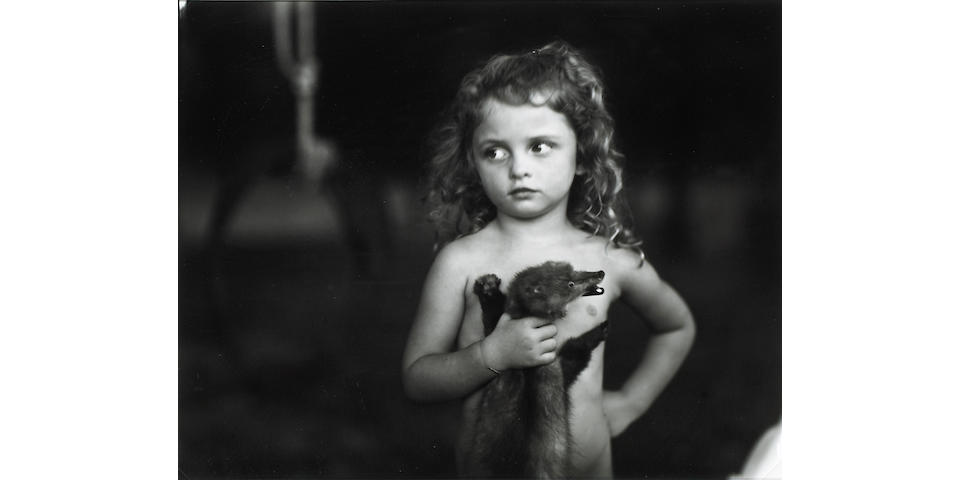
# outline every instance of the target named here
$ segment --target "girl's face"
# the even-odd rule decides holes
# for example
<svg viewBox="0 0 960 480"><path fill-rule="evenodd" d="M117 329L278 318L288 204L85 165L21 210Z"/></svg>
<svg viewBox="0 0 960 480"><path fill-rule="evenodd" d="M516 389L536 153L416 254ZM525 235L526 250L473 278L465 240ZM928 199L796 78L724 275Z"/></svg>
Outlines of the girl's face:
<svg viewBox="0 0 960 480"><path fill-rule="evenodd" d="M564 115L555 111L546 105L536 106L530 104L512 105L488 98L484 103L484 118L474 131L471 154L485 192L500 214L518 218L535 218L560 208L565 215L571 185L578 170L576 162L577 146L575 133Z"/></svg>

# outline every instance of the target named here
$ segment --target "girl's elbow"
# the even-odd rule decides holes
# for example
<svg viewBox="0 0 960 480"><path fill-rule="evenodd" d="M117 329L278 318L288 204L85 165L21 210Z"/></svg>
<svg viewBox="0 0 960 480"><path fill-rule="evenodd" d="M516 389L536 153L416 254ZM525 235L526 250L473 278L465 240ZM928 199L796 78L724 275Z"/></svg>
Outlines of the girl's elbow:
<svg viewBox="0 0 960 480"><path fill-rule="evenodd" d="M696 335L697 328L693 317L690 311L685 309L686 310L676 313L670 321L669 325L660 330L660 333L669 334L676 337L682 337L689 338L691 341Z"/></svg>
<svg viewBox="0 0 960 480"><path fill-rule="evenodd" d="M420 402L424 402L429 400L426 390L418 379L413 371L412 365L408 367L404 368L402 375L402 386L406 397L413 401Z"/></svg>
<svg viewBox="0 0 960 480"><path fill-rule="evenodd" d="M693 317L691 313L687 311L686 319L684 323L684 329L688 332L687 335L689 339L689 343L692 344L696 337L697 331L697 327Z"/></svg>

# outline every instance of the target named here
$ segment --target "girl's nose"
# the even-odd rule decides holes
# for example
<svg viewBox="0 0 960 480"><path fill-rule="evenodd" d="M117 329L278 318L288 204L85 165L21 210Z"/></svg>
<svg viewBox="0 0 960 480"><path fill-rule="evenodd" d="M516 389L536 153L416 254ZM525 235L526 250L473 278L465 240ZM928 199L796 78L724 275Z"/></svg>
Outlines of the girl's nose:
<svg viewBox="0 0 960 480"><path fill-rule="evenodd" d="M510 175L511 179L518 179L530 176L530 161L521 155L517 155L512 160L510 166Z"/></svg>

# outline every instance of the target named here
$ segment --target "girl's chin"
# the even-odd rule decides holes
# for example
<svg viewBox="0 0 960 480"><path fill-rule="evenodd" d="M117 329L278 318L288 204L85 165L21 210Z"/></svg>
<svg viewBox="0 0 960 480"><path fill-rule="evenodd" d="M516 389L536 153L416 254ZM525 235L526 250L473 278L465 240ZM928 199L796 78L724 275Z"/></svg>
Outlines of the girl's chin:
<svg viewBox="0 0 960 480"><path fill-rule="evenodd" d="M514 218L525 220L533 220L544 216L550 212L550 209L546 208L511 208L500 211Z"/></svg>
<svg viewBox="0 0 960 480"><path fill-rule="evenodd" d="M539 199L528 199L522 200L510 199L506 199L495 206L498 211L513 218L529 220L538 218L548 214L555 208L563 208L561 205Z"/></svg>

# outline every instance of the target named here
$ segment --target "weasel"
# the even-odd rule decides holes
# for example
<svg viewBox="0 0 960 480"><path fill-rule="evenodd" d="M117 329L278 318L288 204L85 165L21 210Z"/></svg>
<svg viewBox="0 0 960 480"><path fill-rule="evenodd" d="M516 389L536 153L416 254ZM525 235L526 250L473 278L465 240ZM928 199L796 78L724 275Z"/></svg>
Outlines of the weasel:
<svg viewBox="0 0 960 480"><path fill-rule="evenodd" d="M479 403L471 453L465 474L475 476L502 476L544 478L561 478L568 472L570 438L568 389L589 362L593 350L607 337L607 321L580 336L569 340L559 349L558 360L542 366L505 371L485 386ZM490 335L504 311L514 319L533 316L555 321L566 316L566 304L581 296L601 295L605 290L597 285L604 277L604 271L589 272L576 270L567 262L547 262L518 272L509 286L505 296L499 289L501 281L496 275L486 274L476 280L473 290L480 300L485 335Z"/></svg>

